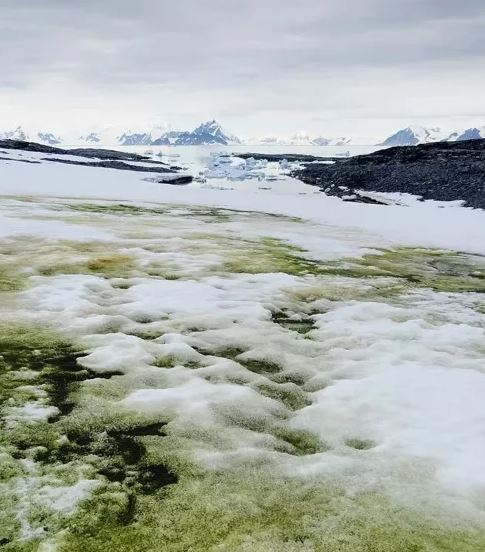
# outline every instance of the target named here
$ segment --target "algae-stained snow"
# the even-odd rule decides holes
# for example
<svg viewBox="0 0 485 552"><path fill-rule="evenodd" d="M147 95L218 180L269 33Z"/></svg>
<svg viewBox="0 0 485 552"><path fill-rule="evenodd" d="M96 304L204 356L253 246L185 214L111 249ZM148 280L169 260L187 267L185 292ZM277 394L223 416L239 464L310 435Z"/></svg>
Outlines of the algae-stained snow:
<svg viewBox="0 0 485 552"><path fill-rule="evenodd" d="M485 293L485 262L483 257L442 249L390 246L389 240L361 231L280 215L168 203L13 197L0 200L0 382L2 429L0 440L0 541L6 551L262 551L477 551L485 548Z"/></svg>

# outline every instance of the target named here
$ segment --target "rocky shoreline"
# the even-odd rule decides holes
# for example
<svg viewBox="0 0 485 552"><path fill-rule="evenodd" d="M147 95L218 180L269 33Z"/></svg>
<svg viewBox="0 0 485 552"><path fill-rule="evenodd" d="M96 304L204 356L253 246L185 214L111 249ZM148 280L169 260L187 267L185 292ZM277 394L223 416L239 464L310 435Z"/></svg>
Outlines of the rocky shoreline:
<svg viewBox="0 0 485 552"><path fill-rule="evenodd" d="M5 139L0 141L0 148L12 150L18 150L48 154L77 156L80 157L102 159L131 161L148 162L164 165L164 163L152 160L148 157L140 154L97 148L78 148L68 149L55 147L33 142L18 140Z"/></svg>
<svg viewBox="0 0 485 552"><path fill-rule="evenodd" d="M28 163L58 163L85 167L104 168L127 171L151 173L158 175L154 182L170 184L189 184L193 179L192 175L180 174L181 168L152 159L148 156L134 153L96 148L87 148L65 149L32 142L16 140L0 140L0 160ZM28 159L21 157L9 157L7 152L12 151L39 153L50 157L38 157L34 159Z"/></svg>
<svg viewBox="0 0 485 552"><path fill-rule="evenodd" d="M327 194L354 201L379 202L364 196L366 192L411 194L426 200L451 201L463 201L466 206L485 209L485 139L456 142L443 142L414 146L401 146L380 150L370 154L335 160L334 163L316 163L306 164L304 168L293 171L292 175L304 182L318 187Z"/></svg>
<svg viewBox="0 0 485 552"><path fill-rule="evenodd" d="M291 162L307 162L327 161L325 162L339 161L346 158L335 156L316 156L309 154L278 154L256 153L234 153L233 155L242 159L265 160L271 162L280 162L284 160Z"/></svg>

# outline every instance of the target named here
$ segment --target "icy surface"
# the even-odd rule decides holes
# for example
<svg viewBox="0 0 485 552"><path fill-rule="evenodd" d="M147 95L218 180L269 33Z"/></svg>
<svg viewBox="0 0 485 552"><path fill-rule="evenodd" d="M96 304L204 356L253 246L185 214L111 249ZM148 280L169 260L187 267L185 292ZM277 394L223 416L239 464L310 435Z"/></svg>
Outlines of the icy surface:
<svg viewBox="0 0 485 552"><path fill-rule="evenodd" d="M425 202L413 203L412 208L404 209L400 205L386 207L349 203L316 192L315 188L291 179L276 183L267 191L267 185L260 182L244 181L240 183L223 178L203 184L196 182L192 185L181 188L141 180L140 174L84 167L40 164L36 165L3 161L0 165L0 193L7 195L49 195L59 197L78 197L127 201L150 201L221 207L295 216L337 227L344 232L350 229L377 234L381 240L398 245L420 246L446 248L485 254L485 215L483 211ZM208 188L202 187L213 182L217 183Z"/></svg>
<svg viewBox="0 0 485 552"><path fill-rule="evenodd" d="M228 478L241 473L249 480L262 469L268 484L281 491L283 480L306 485L334 485L347 508L356 497L379 495L389 502L389 513L406 509L439 530L484 528L485 390L484 259L471 253L485 253L485 220L482 212L401 198L408 206L379 207L344 203L321 195L301 196L288 190L266 194L256 187L245 191L211 190L195 186L179 189L143 181L134 175L90 168L1 163L0 243L3 325L15 328L44 328L76 344L78 380L64 388L52 375L56 354L48 354L45 368L36 365L36 344L28 361L5 373L7 399L1 410L9 431L0 453L12 468L1 490L12 500L3 507L16 519L18 540L67 538L71 521L88 498L125 503L130 492L140 492L135 473L157 459L182 475L168 495L174 502L197 471ZM165 433L133 434L146 449L143 459L129 459L124 477L105 468L118 435L129 428L163 421ZM16 436L33 433L48 435L42 444L20 445ZM269 168L246 162L241 168L231 159L234 170L265 171ZM64 370L74 370L68 354L62 349ZM13 362L6 345L2 362ZM257 509L258 488L249 493ZM292 546L288 550L322 550ZM71 456L59 452L71 445Z"/></svg>

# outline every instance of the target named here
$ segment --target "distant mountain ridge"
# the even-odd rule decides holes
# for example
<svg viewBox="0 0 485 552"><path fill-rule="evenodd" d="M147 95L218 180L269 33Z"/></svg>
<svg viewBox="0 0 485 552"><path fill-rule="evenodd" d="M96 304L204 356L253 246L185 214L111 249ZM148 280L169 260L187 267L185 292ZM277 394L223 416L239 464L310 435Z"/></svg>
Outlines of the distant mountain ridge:
<svg viewBox="0 0 485 552"><path fill-rule="evenodd" d="M145 146L163 146L238 145L245 144L311 146L337 146L349 144L352 140L346 137L330 138L321 136L313 137L304 132L300 132L288 137L271 136L254 138L243 140L225 130L217 121L213 120L201 124L191 131L171 130L161 126L156 126L148 130L143 129L116 131L110 128L99 130L92 130L77 136L61 137L49 131L28 132L19 126L15 130L0 133L0 139L14 139L27 141L29 140L51 145L65 144L76 145Z"/></svg>
<svg viewBox="0 0 485 552"><path fill-rule="evenodd" d="M485 138L485 126L480 128L474 127L457 131L450 133L438 128L430 128L419 126L410 126L396 132L387 138L378 145L389 146L406 146L430 143L446 141L447 142L457 141L474 140Z"/></svg>
<svg viewBox="0 0 485 552"><path fill-rule="evenodd" d="M39 131L30 135L19 125L16 129L9 131L4 132L0 132L0 139L5 139L25 141L32 140L38 141L38 142L51 145L56 145L61 143L61 138L57 136L51 132L47 132Z"/></svg>
<svg viewBox="0 0 485 552"><path fill-rule="evenodd" d="M9 139L27 141L35 141L51 145L62 144L75 144L137 146L145 146L182 145L186 146L199 145L223 145L240 144L241 142L236 136L224 130L217 121L213 120L201 124L191 131L185 131L169 130L164 127L155 127L150 130L142 130L117 132L112 129L90 131L82 135L62 138L49 131L40 131L28 132L21 127L0 133L0 139Z"/></svg>
<svg viewBox="0 0 485 552"><path fill-rule="evenodd" d="M339 146L351 144L352 140L349 138L344 137L332 138L322 137L324 136L313 137L303 132L299 132L289 137L273 136L269 136L246 139L243 143L250 145L286 146Z"/></svg>
<svg viewBox="0 0 485 552"><path fill-rule="evenodd" d="M119 130L112 128L92 129L84 133L72 133L61 136L47 129L30 131L19 126L12 130L0 132L0 139L8 139L39 142L48 145L131 146L194 146L217 145L225 146L233 145L296 146L337 146L370 144L375 142L367 138L363 141L346 137L338 137L312 136L305 132L299 132L287 137L273 135L241 139L225 130L217 121L212 120L201 124L192 130L172 130L165 126L155 126L150 129L129 129ZM376 145L389 147L394 146L407 146L445 141L477 140L485 137L485 127L474 127L448 132L441 129L414 125L401 129Z"/></svg>

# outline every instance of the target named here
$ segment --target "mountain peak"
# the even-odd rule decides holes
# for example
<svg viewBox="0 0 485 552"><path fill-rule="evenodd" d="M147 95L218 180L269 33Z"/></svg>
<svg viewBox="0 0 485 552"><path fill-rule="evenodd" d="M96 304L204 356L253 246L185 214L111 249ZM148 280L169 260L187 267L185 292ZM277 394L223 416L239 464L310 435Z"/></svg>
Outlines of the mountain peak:
<svg viewBox="0 0 485 552"><path fill-rule="evenodd" d="M429 128L417 125L412 125L400 130L390 136L379 145L388 146L401 146L414 145L435 142L446 140L448 137L439 127Z"/></svg>
<svg viewBox="0 0 485 552"><path fill-rule="evenodd" d="M218 144L223 145L236 144L240 143L239 139L225 131L219 123L215 120L210 120L201 124L191 131L179 131L169 130L166 125L155 126L150 130L125 131L119 137L119 141L120 145L210 145Z"/></svg>
<svg viewBox="0 0 485 552"><path fill-rule="evenodd" d="M26 141L30 140L28 135L21 126L17 126L17 128L13 130L7 131L0 134L0 138L5 139L10 139L17 140Z"/></svg>

